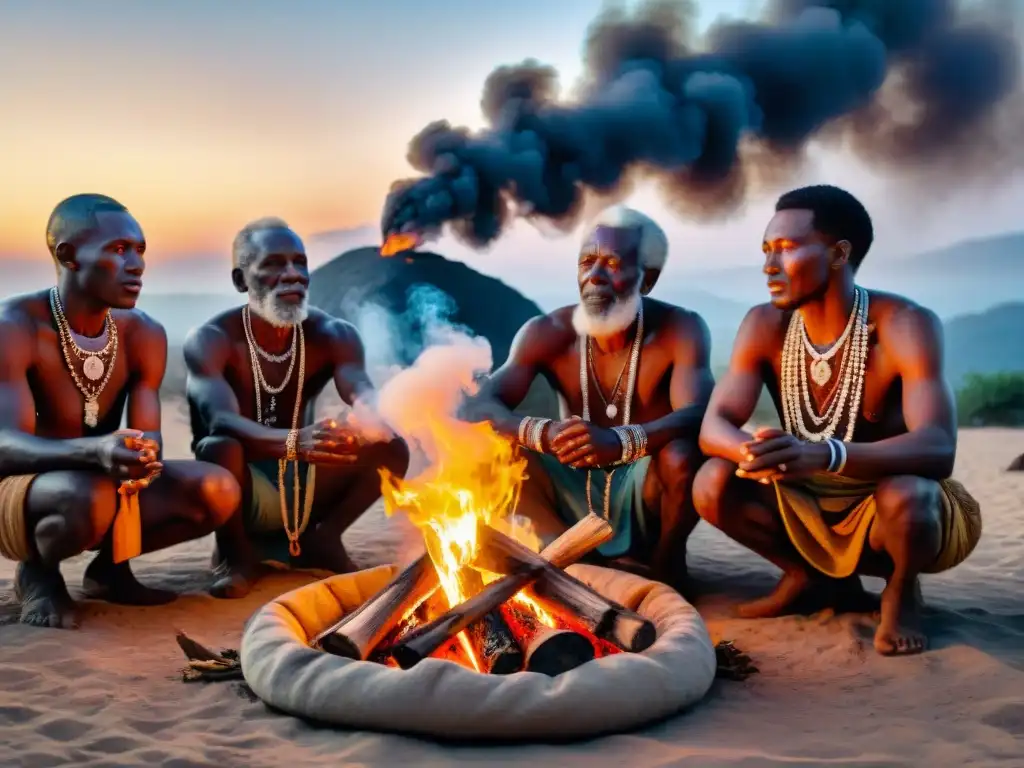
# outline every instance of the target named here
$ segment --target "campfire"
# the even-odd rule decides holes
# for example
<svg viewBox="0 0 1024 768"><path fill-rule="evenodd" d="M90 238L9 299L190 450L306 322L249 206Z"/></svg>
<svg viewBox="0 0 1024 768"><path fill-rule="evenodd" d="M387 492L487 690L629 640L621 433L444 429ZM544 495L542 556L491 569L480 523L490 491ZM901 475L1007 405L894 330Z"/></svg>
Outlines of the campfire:
<svg viewBox="0 0 1024 768"><path fill-rule="evenodd" d="M564 570L613 536L609 522L592 513L543 549L530 524L512 515L527 467L516 447L485 424L462 424L457 431L449 423L441 434L448 444L447 457L413 480L382 474L387 514L405 513L423 535L426 551L377 594L312 640L312 646L339 656L408 669L427 658L444 660L483 674L507 674L526 670L554 676L594 659L615 653L645 651L656 639L651 621L607 599ZM473 456L472 460L452 460L456 456Z"/></svg>

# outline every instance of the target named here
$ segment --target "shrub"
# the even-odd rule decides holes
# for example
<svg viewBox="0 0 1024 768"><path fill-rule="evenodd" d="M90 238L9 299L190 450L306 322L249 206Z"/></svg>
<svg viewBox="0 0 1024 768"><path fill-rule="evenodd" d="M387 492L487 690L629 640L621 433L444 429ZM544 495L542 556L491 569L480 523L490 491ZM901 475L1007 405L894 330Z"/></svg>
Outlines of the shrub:
<svg viewBox="0 0 1024 768"><path fill-rule="evenodd" d="M964 426L998 426L1015 427L1024 426L1024 370L989 374L967 374L963 384L956 394L956 399L959 423Z"/></svg>

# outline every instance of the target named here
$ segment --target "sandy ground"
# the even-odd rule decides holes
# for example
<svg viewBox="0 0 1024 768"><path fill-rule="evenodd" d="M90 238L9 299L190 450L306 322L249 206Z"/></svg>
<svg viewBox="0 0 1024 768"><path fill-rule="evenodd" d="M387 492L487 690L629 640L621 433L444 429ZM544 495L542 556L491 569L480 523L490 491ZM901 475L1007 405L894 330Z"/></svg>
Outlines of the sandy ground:
<svg viewBox="0 0 1024 768"><path fill-rule="evenodd" d="M731 639L752 656L762 672L743 682L717 681L705 701L686 714L637 732L572 745L507 747L455 746L390 735L326 730L274 713L247 698L238 683L182 684L178 672L183 660L172 636L177 626L213 647L237 647L244 621L261 603L312 578L301 574L276 574L244 601L216 601L203 594L208 582L209 538L139 559L137 570L145 582L186 592L174 605L150 609L125 609L86 602L83 628L76 632L32 628L9 623L17 615L10 592L12 564L0 563L0 684L0 766L234 766L441 765L742 765L945 766L1024 765L1024 474L1002 471L1014 456L1024 452L1024 430L964 430L955 475L980 499L986 531L972 558L954 571L925 581L934 649L918 658L886 659L872 653L868 617L825 615L757 621L727 619L732 602L770 586L774 569L702 524L689 544L693 566L707 594L697 602L715 638ZM375 507L345 535L347 546L362 566L388 561L396 543L396 530ZM169 409L165 432L170 456L182 457L188 442L177 410ZM75 558L64 569L75 594L86 558Z"/></svg>

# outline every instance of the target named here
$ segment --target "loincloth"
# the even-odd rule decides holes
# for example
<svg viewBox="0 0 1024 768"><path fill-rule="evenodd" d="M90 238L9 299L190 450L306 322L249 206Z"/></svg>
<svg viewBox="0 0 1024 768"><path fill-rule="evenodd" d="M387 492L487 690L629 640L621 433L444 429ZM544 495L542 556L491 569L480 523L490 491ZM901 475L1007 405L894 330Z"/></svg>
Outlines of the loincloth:
<svg viewBox="0 0 1024 768"><path fill-rule="evenodd" d="M600 555L611 558L628 556L644 558L649 554L654 536L654 527L643 502L643 488L651 457L645 457L629 465L617 468L612 478L609 520L615 533L612 539L596 549ZM553 511L565 525L571 526L588 515L587 480L590 475L590 495L594 513L603 517L607 470L599 469L590 470L576 469L563 464L555 457L547 454L536 454L537 464L550 480L554 490Z"/></svg>
<svg viewBox="0 0 1024 768"><path fill-rule="evenodd" d="M14 475L0 479L0 556L16 562L28 561L32 556L25 516L25 506L30 487L37 475L30 474L26 475Z"/></svg>
<svg viewBox="0 0 1024 768"><path fill-rule="evenodd" d="M243 512L244 527L252 540L261 562L283 565L290 564L287 533L285 533L282 512L280 487L278 483L279 467L277 459L249 463L252 491L250 504ZM299 502L301 510L312 504L315 491L315 466L300 462L300 491ZM287 504L289 527L294 526L294 491L295 463L287 462L284 480L285 499Z"/></svg>
<svg viewBox="0 0 1024 768"><path fill-rule="evenodd" d="M833 475L820 474L801 482L775 484L780 515L792 543L807 562L822 573L835 578L842 578L853 574L859 561L876 515L874 492L877 484ZM947 479L940 482L942 540L938 557L924 572L937 573L953 568L969 556L980 539L982 528L980 505L957 480Z"/></svg>

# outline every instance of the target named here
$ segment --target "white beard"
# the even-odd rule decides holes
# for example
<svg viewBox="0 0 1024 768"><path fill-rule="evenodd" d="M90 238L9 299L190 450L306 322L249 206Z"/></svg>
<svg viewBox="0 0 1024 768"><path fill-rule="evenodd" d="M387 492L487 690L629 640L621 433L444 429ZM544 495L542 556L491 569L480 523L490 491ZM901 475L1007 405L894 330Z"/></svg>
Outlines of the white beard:
<svg viewBox="0 0 1024 768"><path fill-rule="evenodd" d="M302 323L308 315L308 299L304 298L300 304L285 303L278 301L274 292L268 292L262 295L258 295L251 289L248 294L248 303L251 311L273 326L281 328L286 328Z"/></svg>
<svg viewBox="0 0 1024 768"><path fill-rule="evenodd" d="M615 335L624 331L635 321L640 310L641 296L639 286L629 297L616 299L612 305L602 312L593 312L581 301L574 310L572 319L574 328L579 335L597 338L604 338Z"/></svg>

